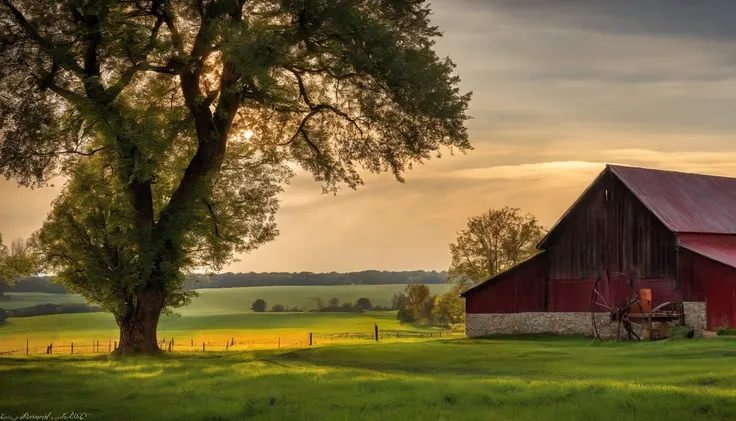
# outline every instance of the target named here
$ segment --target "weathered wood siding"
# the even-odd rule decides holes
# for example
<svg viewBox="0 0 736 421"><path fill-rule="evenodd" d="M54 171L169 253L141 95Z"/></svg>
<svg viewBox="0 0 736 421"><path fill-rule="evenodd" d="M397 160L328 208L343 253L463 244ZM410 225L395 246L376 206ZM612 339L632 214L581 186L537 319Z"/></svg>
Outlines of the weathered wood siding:
<svg viewBox="0 0 736 421"><path fill-rule="evenodd" d="M675 237L614 175L606 170L592 185L572 210L568 213L545 243L550 261L550 279L572 280L579 279L595 279L605 274L606 269L613 273L635 271L638 278L674 278L676 274L676 260Z"/></svg>
<svg viewBox="0 0 736 421"><path fill-rule="evenodd" d="M499 275L466 294L466 313L472 314L497 313L534 312L545 311L548 264L546 254L542 253Z"/></svg>

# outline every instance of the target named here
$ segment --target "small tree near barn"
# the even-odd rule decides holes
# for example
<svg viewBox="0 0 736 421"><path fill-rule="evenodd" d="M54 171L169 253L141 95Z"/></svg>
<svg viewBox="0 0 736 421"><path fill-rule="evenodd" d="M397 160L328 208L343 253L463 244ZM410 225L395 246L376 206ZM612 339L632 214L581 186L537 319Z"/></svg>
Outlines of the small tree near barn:
<svg viewBox="0 0 736 421"><path fill-rule="evenodd" d="M463 322L465 315L465 310L464 299L459 295L462 291L461 285L454 285L451 290L437 297L432 312L434 322L440 325L447 326Z"/></svg>
<svg viewBox="0 0 736 421"><path fill-rule="evenodd" d="M543 238L545 230L532 214L521 214L520 210L516 208L505 207L500 209L492 209L478 216L469 218L466 229L459 232L455 243L450 244L451 263L448 272L448 281L458 283L464 288L476 285L505 270L527 259L537 253L536 245Z"/></svg>

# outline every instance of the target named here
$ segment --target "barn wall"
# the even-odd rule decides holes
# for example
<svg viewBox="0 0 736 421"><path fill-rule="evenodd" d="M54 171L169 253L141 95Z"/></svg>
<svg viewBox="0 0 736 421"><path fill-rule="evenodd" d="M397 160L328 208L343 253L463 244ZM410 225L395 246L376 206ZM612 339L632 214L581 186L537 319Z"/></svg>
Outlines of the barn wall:
<svg viewBox="0 0 736 421"><path fill-rule="evenodd" d="M591 186L573 209L567 214L544 244L550 259L550 280L578 280L595 279L605 274L606 269L613 273L635 271L638 278L674 278L676 274L675 236L610 172L604 172Z"/></svg>
<svg viewBox="0 0 736 421"><path fill-rule="evenodd" d="M706 302L706 321L708 330L716 330L723 327L736 328L736 269L699 255L688 250L681 248L679 252L679 262L678 267L680 288L684 301L695 302Z"/></svg>
<svg viewBox="0 0 736 421"><path fill-rule="evenodd" d="M524 312L520 313L492 314L466 314L466 336L473 337L502 334L548 334L593 336L593 330L590 312ZM596 313L596 320L599 325L611 318L609 313Z"/></svg>
<svg viewBox="0 0 736 421"><path fill-rule="evenodd" d="M479 313L511 313L537 311L545 311L546 297L546 283L548 268L548 262L546 255L542 253L530 259L507 272L471 291L466 294L466 313L470 314Z"/></svg>
<svg viewBox="0 0 736 421"><path fill-rule="evenodd" d="M653 306L672 301L677 301L677 294L674 290L675 286L675 280L668 278L658 278L636 279L632 288L628 285L628 280L616 278L607 282L605 278L599 283L598 290L608 304L616 303L623 307L632 293L644 288L651 289ZM591 302L592 294L596 279L549 279L548 310L556 312L583 312L594 310ZM600 307L595 309L601 311Z"/></svg>

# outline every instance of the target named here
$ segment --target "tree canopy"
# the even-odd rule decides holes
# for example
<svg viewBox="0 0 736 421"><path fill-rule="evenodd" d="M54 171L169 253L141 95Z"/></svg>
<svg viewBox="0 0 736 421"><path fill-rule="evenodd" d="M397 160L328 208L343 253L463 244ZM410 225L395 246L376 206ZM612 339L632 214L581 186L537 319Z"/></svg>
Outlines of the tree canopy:
<svg viewBox="0 0 736 421"><path fill-rule="evenodd" d="M466 229L460 231L455 242L450 244L451 262L448 272L448 280L460 284L465 287L476 285L538 253L536 246L546 231L532 214L522 214L518 208L504 207L500 209L492 209L479 216L469 218Z"/></svg>
<svg viewBox="0 0 736 421"><path fill-rule="evenodd" d="M470 147L465 126L470 95L460 93L452 61L438 57L432 47L441 31L430 23L430 10L422 0L0 0L0 161L0 172L26 186L42 186L60 174L67 182L38 238L48 266L66 285L113 313L121 330L119 352L156 352L156 326L161 312L184 304L192 297L183 287L184 272L195 267L220 268L238 253L250 251L278 235L273 218L278 206L277 195L292 173L287 163L308 170L329 191L361 185L360 169L392 172L399 181L410 166L441 152L442 147L467 151Z"/></svg>

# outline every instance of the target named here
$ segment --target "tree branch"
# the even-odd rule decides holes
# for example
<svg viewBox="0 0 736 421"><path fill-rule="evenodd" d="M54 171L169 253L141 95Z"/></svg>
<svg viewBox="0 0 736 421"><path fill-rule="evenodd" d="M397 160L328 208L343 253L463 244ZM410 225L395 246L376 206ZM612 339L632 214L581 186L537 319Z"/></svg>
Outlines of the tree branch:
<svg viewBox="0 0 736 421"><path fill-rule="evenodd" d="M207 208L212 218L213 223L214 227L215 237L220 238L219 230L217 220L212 204L207 200L203 200L203 201Z"/></svg>
<svg viewBox="0 0 736 421"><path fill-rule="evenodd" d="M171 35L172 44L177 54L184 57L184 46L182 38L176 25L175 16L171 9L169 1L163 0L162 2L163 6L163 10L161 16L169 31Z"/></svg>
<svg viewBox="0 0 736 421"><path fill-rule="evenodd" d="M84 74L84 69L77 63L68 57L72 56L71 51L68 46L56 44L49 40L42 37L38 31L12 3L8 0L1 0L4 5L10 10L17 23L21 26L31 39L39 43L44 50L51 56L54 61L59 63L65 69L80 74Z"/></svg>
<svg viewBox="0 0 736 421"><path fill-rule="evenodd" d="M304 128L306 124L314 115L318 114L324 110L331 111L336 114L348 121L355 126L358 131L363 135L363 132L355 120L345 113L337 108L331 105L327 104L319 104L312 107L311 110L302 120L296 131L289 141L279 144L279 146L285 146L291 144L299 135L299 134L304 132Z"/></svg>
<svg viewBox="0 0 736 421"><path fill-rule="evenodd" d="M88 152L83 152L76 150L78 149L72 150L55 151L49 152L30 152L34 156L52 156L66 154L74 154L84 156L91 156L100 151L104 150L104 147L100 147L92 150Z"/></svg>

